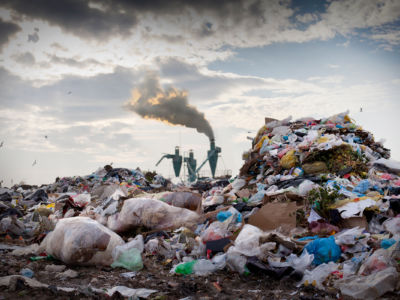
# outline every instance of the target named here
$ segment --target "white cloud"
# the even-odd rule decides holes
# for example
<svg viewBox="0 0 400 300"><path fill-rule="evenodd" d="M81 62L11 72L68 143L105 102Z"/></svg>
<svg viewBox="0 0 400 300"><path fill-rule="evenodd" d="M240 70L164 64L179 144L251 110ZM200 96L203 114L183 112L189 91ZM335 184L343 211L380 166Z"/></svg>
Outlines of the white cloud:
<svg viewBox="0 0 400 300"><path fill-rule="evenodd" d="M350 44L350 40L345 41L347 42L341 43L337 43L336 46L340 46L345 48L349 48L348 47Z"/></svg>
<svg viewBox="0 0 400 300"><path fill-rule="evenodd" d="M400 45L400 30L388 30L390 31L380 33L376 33L371 35L370 38L377 41L381 43L381 45L380 46L386 50L391 51L393 51L393 47L396 46Z"/></svg>
<svg viewBox="0 0 400 300"><path fill-rule="evenodd" d="M299 22L304 23L309 23L317 20L318 18L319 17L315 14L311 13L305 13L307 14L300 15L296 15L296 18Z"/></svg>

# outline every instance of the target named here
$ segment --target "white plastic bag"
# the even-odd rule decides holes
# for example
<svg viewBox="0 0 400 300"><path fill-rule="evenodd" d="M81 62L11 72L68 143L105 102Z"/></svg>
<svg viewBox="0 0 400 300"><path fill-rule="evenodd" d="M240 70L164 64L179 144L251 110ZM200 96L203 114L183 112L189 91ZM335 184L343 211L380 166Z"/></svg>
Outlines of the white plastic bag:
<svg viewBox="0 0 400 300"><path fill-rule="evenodd" d="M197 260L193 267L193 273L199 276L205 276L215 272L215 271L220 270L224 268L226 264L226 254L221 254L223 255L216 256L211 260L201 259Z"/></svg>
<svg viewBox="0 0 400 300"><path fill-rule="evenodd" d="M229 268L230 269L239 273L240 274L242 274L246 272L246 265L247 261L246 257L236 253L229 253L229 251L228 251L226 259L226 263Z"/></svg>
<svg viewBox="0 0 400 300"><path fill-rule="evenodd" d="M362 233L364 230L364 228L360 228L357 226L355 227L350 229L346 229L340 232L335 235L335 240L336 244L341 245L355 245L356 241L356 237L357 238L362 235Z"/></svg>
<svg viewBox="0 0 400 300"><path fill-rule="evenodd" d="M194 228L196 225L200 217L197 213L190 210L171 206L159 200L147 198L133 198L131 199L125 200L120 213L110 216L107 223L107 227L116 232L122 232L138 226L144 226L156 230L175 229L181 227Z"/></svg>
<svg viewBox="0 0 400 300"><path fill-rule="evenodd" d="M112 253L115 247L124 244L123 239L118 235L98 222L87 217L73 217L75 218L60 219L54 230L47 235L39 247L39 251L44 251L67 264L88 265L109 265L113 262Z"/></svg>
<svg viewBox="0 0 400 300"><path fill-rule="evenodd" d="M245 224L236 239L234 245L229 248L227 253L231 254L235 253L240 254L247 256L254 256L261 257L263 253L263 250L267 250L275 247L276 243L265 243L263 248L260 247L260 238L266 234L257 227L249 224Z"/></svg>
<svg viewBox="0 0 400 300"><path fill-rule="evenodd" d="M296 270L302 272L304 272L312 263L314 258L314 254L307 254L309 253L305 250L301 255L299 258L296 254L291 254L286 258L286 262L278 262L271 260L273 259L268 259L269 265L273 267L287 267L291 266L292 267Z"/></svg>
<svg viewBox="0 0 400 300"><path fill-rule="evenodd" d="M322 290L324 290L323 284L322 284L325 280L330 274L338 269L338 264L331 262L327 263L329 264L323 263L325 264L321 264L314 269L312 270L306 270L302 279L298 285L299 287L302 283L306 285L310 284Z"/></svg>
<svg viewBox="0 0 400 300"><path fill-rule="evenodd" d="M299 195L304 197L308 195L308 194L311 190L319 187L318 185L313 182L309 180L304 180L299 186Z"/></svg>
<svg viewBox="0 0 400 300"><path fill-rule="evenodd" d="M400 236L400 217L396 217L398 218L392 218L387 220L382 224L386 230L394 235L397 240Z"/></svg>

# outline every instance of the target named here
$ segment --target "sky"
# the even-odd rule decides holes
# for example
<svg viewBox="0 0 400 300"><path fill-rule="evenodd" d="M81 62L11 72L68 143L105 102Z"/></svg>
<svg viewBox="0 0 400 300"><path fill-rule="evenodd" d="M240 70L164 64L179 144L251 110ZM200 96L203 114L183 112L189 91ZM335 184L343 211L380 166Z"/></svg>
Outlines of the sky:
<svg viewBox="0 0 400 300"><path fill-rule="evenodd" d="M291 116L293 120L304 117L322 118L348 110L355 122L374 134L375 140L384 140L384 145L392 150L392 158L400 161L399 117L400 105L400 0L354 0L320 1L304 0L260 1L256 0L182 1L39 0L35 1L3 0L0 4L0 178L5 186L23 182L30 184L45 184L53 182L57 176L84 176L107 164L131 169L154 170L166 177L173 176L172 160L164 160L156 168L155 163L166 153L173 153L177 145L185 155L192 148L198 165L206 159L210 137L215 137L216 145L222 148L217 167L217 175L229 170L235 175L243 163L241 154L252 146L247 136L254 137L266 117L281 119ZM205 175L210 174L207 164L203 169Z"/></svg>

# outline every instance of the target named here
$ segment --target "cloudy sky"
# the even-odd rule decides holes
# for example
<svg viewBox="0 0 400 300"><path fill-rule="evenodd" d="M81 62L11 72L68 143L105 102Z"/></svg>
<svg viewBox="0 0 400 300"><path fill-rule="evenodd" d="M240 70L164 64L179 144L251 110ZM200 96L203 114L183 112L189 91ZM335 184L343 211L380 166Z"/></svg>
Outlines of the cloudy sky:
<svg viewBox="0 0 400 300"><path fill-rule="evenodd" d="M35 1L3 0L0 5L0 141L0 178L5 186L22 181L33 184L53 182L57 176L85 175L113 161L113 166L156 170L166 176L173 174L171 161L163 161L156 169L155 164L163 153L172 153L177 144L186 152L193 148L199 165L205 158L208 146L207 128L200 132L193 128L169 125L173 120L154 115L149 120L149 105L159 104L159 114L169 114L162 102L172 100L176 109L181 104L193 110L210 124L218 146L223 150L216 170L231 169L234 176L242 164L241 155L251 144L246 136L254 136L266 116L280 119L291 115L294 119L309 116L318 118L350 110L350 116L366 129L372 132L377 140L386 139L385 146L392 149L392 159L400 160L399 118L400 106L400 0L351 0L329 1L298 0L266 1L183 1L39 0Z"/></svg>

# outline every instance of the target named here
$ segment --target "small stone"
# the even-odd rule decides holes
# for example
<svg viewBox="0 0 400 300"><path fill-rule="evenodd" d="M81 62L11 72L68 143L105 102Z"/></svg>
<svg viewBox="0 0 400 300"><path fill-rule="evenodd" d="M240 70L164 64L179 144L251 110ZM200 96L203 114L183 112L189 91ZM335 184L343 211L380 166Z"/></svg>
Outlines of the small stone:
<svg viewBox="0 0 400 300"><path fill-rule="evenodd" d="M100 281L96 278L94 278L90 281L90 285L98 283Z"/></svg>
<svg viewBox="0 0 400 300"><path fill-rule="evenodd" d="M167 283L169 284L168 285L174 288L175 288L180 285L176 282L172 281L171 281Z"/></svg>
<svg viewBox="0 0 400 300"><path fill-rule="evenodd" d="M66 266L64 265L58 265L50 264L52 265L47 265L45 268L46 271L51 272L56 272L58 273L63 272L66 268Z"/></svg>
<svg viewBox="0 0 400 300"><path fill-rule="evenodd" d="M56 277L57 278L63 280L71 278L75 278L78 277L79 273L73 270L69 269L67 270L62 273L57 274Z"/></svg>

